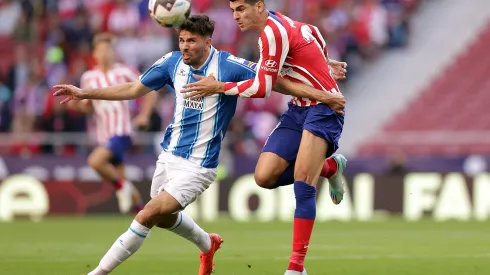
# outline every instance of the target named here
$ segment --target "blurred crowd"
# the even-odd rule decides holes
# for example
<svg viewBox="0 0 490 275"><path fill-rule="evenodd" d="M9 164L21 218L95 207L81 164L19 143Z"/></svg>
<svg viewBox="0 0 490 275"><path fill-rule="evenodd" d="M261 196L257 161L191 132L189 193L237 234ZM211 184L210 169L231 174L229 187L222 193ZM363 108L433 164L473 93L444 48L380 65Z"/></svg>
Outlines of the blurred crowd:
<svg viewBox="0 0 490 275"><path fill-rule="evenodd" d="M11 133L13 143L0 153L25 154L35 154L53 150L53 146L41 146L32 141L32 133L91 132L94 123L91 118L69 110L58 104L59 99L52 97L52 85L60 83L79 84L82 73L94 66L91 50L91 39L97 33L107 31L117 35L116 49L121 60L142 72L161 56L170 51L178 48L175 30L162 28L148 17L148 0L0 0L0 132ZM328 44L329 57L348 62L349 66L348 79L355 78L363 63L375 59L387 49L407 46L409 39L409 20L422 0L265 0L267 7L271 10L282 12L293 19L310 23L319 27ZM268 100L240 100L235 119L231 123L226 146L235 154L256 155L287 106L288 98L274 92ZM204 12L218 22L212 42L216 47L253 61L258 61L257 33L240 33L231 15L228 0L193 0L193 13ZM157 132L165 128L171 119L173 106L172 94L168 93L161 96L148 131ZM66 146L56 152L62 154L77 154L77 146ZM134 114L138 113L140 101L131 101L131 109Z"/></svg>

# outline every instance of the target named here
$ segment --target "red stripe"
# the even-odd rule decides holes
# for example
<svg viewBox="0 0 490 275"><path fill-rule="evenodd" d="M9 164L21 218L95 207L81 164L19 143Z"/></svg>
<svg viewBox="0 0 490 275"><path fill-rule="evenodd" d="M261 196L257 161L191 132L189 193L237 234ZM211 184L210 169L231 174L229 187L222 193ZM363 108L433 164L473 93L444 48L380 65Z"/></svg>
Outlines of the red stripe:
<svg viewBox="0 0 490 275"><path fill-rule="evenodd" d="M251 87L254 83L257 80L253 79L248 81L247 81L243 83L240 85L238 85L238 93L241 94ZM256 77L257 79L257 76Z"/></svg>
<svg viewBox="0 0 490 275"><path fill-rule="evenodd" d="M112 126L110 122L110 114L108 110L106 109L103 110L104 115L103 119L101 121L103 122L101 126L105 131L105 135L103 139L104 141L108 139L111 135L111 126Z"/></svg>
<svg viewBox="0 0 490 275"><path fill-rule="evenodd" d="M230 90L236 87L237 87L238 83L234 82L228 82L230 83L225 83L224 90L225 92Z"/></svg>

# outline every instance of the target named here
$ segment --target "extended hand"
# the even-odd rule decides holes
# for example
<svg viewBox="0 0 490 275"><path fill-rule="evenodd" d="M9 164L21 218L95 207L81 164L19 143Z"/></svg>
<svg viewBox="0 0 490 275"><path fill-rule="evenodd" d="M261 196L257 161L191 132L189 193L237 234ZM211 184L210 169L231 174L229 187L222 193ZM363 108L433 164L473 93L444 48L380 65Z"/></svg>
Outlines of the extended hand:
<svg viewBox="0 0 490 275"><path fill-rule="evenodd" d="M223 92L222 83L218 81L212 76L209 77L201 76L193 74L193 77L199 81L187 84L183 86L181 93L188 93L183 97L187 99L193 100L218 93Z"/></svg>
<svg viewBox="0 0 490 275"><path fill-rule="evenodd" d="M347 67L347 63L345 62L341 62L334 60L329 60L329 65L335 80L342 80L346 78Z"/></svg>
<svg viewBox="0 0 490 275"><path fill-rule="evenodd" d="M82 100L83 98L83 94L81 89L72 85L56 85L52 87L57 91L54 92L54 96L67 96L67 98L66 98L59 103L64 104L72 100Z"/></svg>
<svg viewBox="0 0 490 275"><path fill-rule="evenodd" d="M319 101L321 102L328 105L331 109L335 111L337 114L344 115L344 111L346 100L344 96L340 93L337 93L333 94L324 100Z"/></svg>

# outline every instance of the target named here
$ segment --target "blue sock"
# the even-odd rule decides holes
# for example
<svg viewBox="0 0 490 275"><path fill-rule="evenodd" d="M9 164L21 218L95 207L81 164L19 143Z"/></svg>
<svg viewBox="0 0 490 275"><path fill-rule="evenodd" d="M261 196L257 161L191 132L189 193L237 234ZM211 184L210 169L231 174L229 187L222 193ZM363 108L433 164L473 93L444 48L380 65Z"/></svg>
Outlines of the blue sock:
<svg viewBox="0 0 490 275"><path fill-rule="evenodd" d="M310 185L304 182L300 181L294 181L294 189L296 201L296 207L294 217L296 218L309 219L314 220L316 216L316 187Z"/></svg>
<svg viewBox="0 0 490 275"><path fill-rule="evenodd" d="M276 188L282 186L290 185L294 183L294 168L295 168L294 164L290 165L289 165L286 169L280 176L274 185L273 189L274 188Z"/></svg>

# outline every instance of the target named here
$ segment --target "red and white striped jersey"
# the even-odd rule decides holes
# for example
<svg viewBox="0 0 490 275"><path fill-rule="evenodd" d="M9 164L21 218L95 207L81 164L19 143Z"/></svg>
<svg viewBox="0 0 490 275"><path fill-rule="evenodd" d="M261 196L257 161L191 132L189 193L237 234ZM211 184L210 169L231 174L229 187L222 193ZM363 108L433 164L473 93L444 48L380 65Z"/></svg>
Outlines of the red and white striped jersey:
<svg viewBox="0 0 490 275"><path fill-rule="evenodd" d="M96 128L97 134L97 141L101 144L106 143L112 136L131 136L133 132L130 113L129 110L128 101L115 101L93 100L89 100L85 103L92 103L95 115ZM123 64L116 63L112 69L106 72L104 72L96 68L84 73L81 78L81 89L102 88L139 80L138 79L139 74L133 69Z"/></svg>
<svg viewBox="0 0 490 275"><path fill-rule="evenodd" d="M294 21L287 17L279 13L269 12L267 24L259 39L260 57L257 68L256 78L245 81L234 83L225 83L225 94L243 97L268 97L279 75L295 82L303 83L324 91L334 93L339 93L340 91L332 75L327 61L328 55L326 44L317 27L303 23ZM292 103L301 106L312 106L318 104L318 102L303 98L293 97Z"/></svg>

